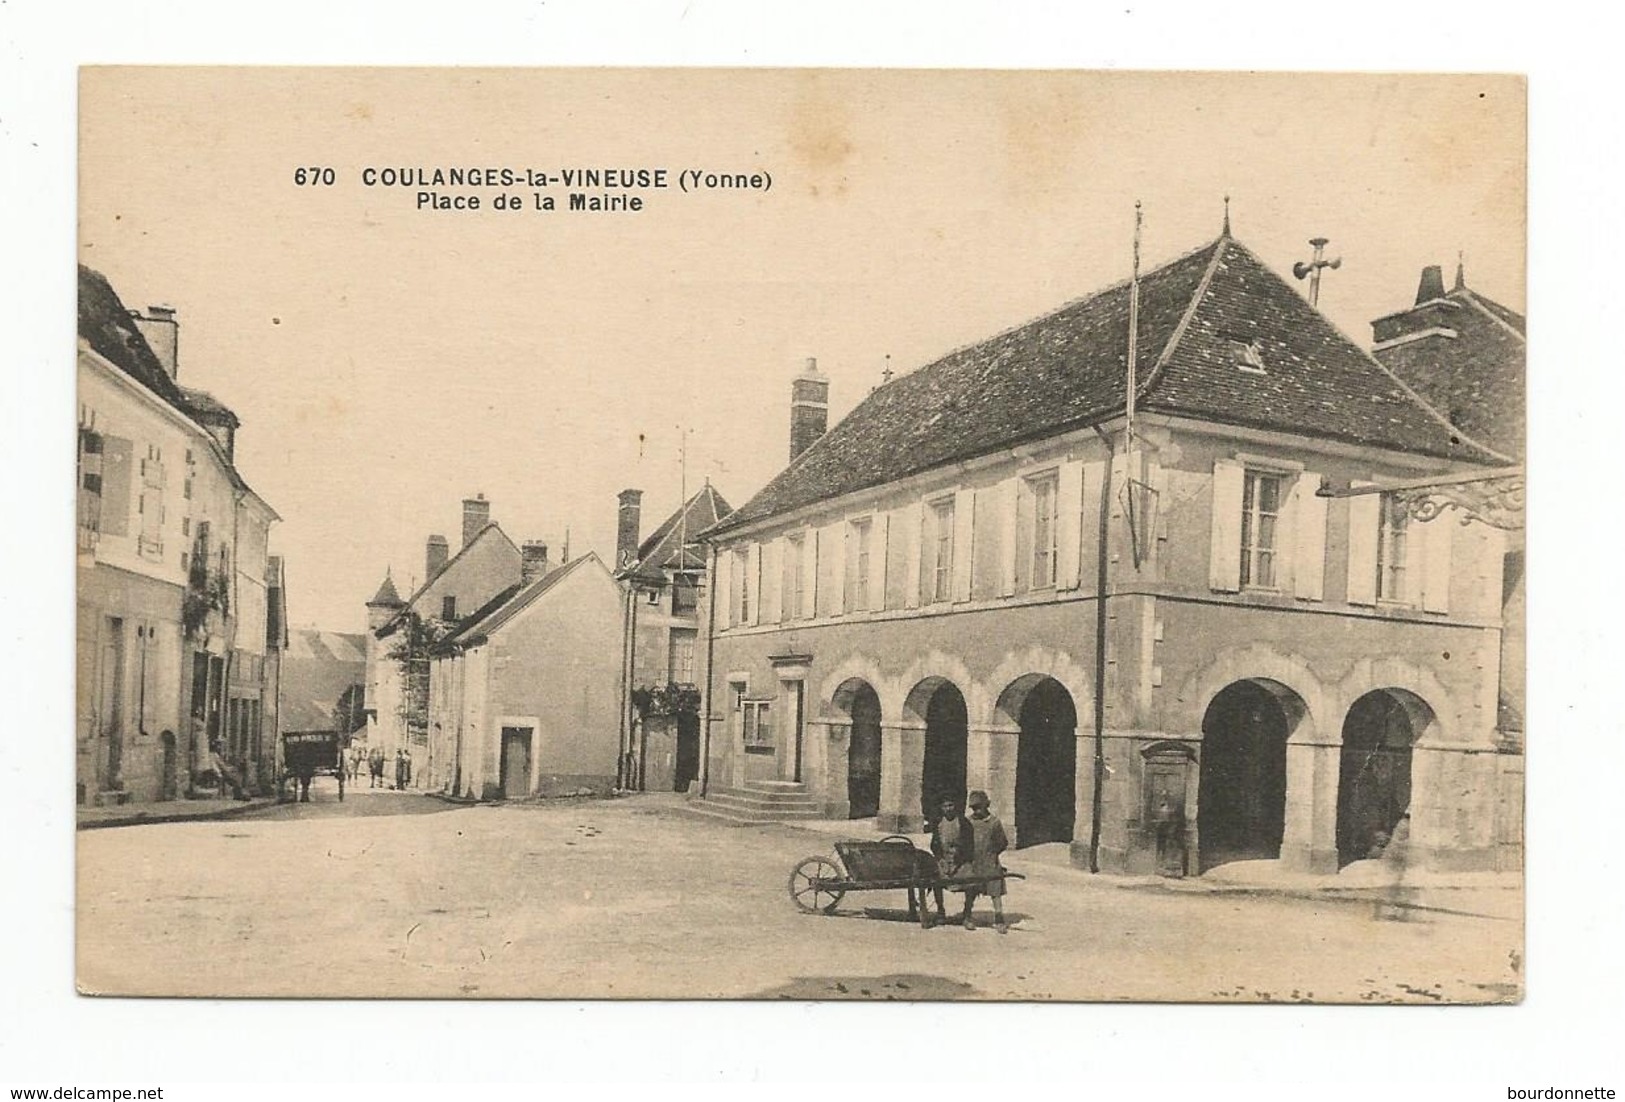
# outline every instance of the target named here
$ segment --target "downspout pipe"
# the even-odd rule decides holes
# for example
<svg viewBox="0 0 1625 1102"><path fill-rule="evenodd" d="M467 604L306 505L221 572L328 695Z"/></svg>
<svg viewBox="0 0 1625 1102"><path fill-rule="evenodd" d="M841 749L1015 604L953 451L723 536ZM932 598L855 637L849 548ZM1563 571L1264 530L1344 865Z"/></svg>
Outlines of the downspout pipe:
<svg viewBox="0 0 1625 1102"><path fill-rule="evenodd" d="M627 658L627 685L628 707L626 715L630 754L630 744L634 731L637 731L637 752L635 780L628 785L640 792L645 790L646 747L648 733L646 716L641 727L634 722L631 696L635 684L636 672L636 651L637 615L640 592L634 580L629 589L630 621L629 646ZM633 768L629 759L629 771Z"/></svg>
<svg viewBox="0 0 1625 1102"><path fill-rule="evenodd" d="M1102 802L1105 767L1104 737L1105 721L1107 618L1107 595L1109 550L1108 545L1112 474L1116 454L1113 439L1096 424L1094 430L1107 447L1107 460L1103 475L1098 521L1096 588L1096 616L1093 709L1094 733L1093 782L1089 862L1089 872L1100 872L1099 855L1102 828Z"/></svg>
<svg viewBox="0 0 1625 1102"><path fill-rule="evenodd" d="M701 706L704 711L700 767L700 797L705 797L708 791L713 706L715 615L715 601L718 564L718 548L711 544L710 566L707 607L706 676L705 691Z"/></svg>

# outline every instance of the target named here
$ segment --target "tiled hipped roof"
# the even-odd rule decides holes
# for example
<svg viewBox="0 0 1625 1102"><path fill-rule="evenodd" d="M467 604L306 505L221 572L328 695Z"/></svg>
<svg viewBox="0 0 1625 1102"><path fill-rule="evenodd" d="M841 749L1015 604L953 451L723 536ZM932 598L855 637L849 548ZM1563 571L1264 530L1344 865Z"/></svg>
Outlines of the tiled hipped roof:
<svg viewBox="0 0 1625 1102"><path fill-rule="evenodd" d="M1472 462L1497 462L1500 457L1453 433L1448 424L1359 347L1352 343L1245 247L1227 235L1140 277L1139 408L1213 422L1271 429ZM936 361L880 387L741 508L710 531L719 534L745 523L1110 418L1125 408L1130 287L1125 281ZM1264 372L1242 370L1242 356L1255 356Z"/></svg>
<svg viewBox="0 0 1625 1102"><path fill-rule="evenodd" d="M192 411L178 386L169 375L133 321L130 314L107 279L100 273L81 264L78 270L78 331L95 352L189 417Z"/></svg>
<svg viewBox="0 0 1625 1102"><path fill-rule="evenodd" d="M703 488L686 502L640 544L635 565L620 572L624 576L634 576L642 580L657 583L665 582L665 570L705 569L704 556L693 546L697 536L731 512L731 507L708 482Z"/></svg>

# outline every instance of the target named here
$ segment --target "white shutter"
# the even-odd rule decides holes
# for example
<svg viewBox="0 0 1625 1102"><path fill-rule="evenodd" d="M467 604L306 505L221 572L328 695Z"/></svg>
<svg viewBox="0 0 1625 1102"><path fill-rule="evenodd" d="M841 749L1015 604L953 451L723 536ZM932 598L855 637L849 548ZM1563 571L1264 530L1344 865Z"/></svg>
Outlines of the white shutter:
<svg viewBox="0 0 1625 1102"><path fill-rule="evenodd" d="M817 529L804 529L802 543L802 617L811 619L817 617L819 542Z"/></svg>
<svg viewBox="0 0 1625 1102"><path fill-rule="evenodd" d="M1283 594L1290 595L1295 593L1294 573L1296 557L1299 504L1304 491L1302 478L1282 478L1282 495L1275 537L1275 554L1276 587Z"/></svg>
<svg viewBox="0 0 1625 1102"><path fill-rule="evenodd" d="M734 585L733 573L737 559L731 549L721 549L716 555L713 563L712 596L713 607L717 610L716 622L724 628L731 627L735 622L733 601Z"/></svg>
<svg viewBox="0 0 1625 1102"><path fill-rule="evenodd" d="M1298 483L1302 488L1297 505L1297 529L1294 550L1293 576L1296 598L1319 601L1323 599L1324 581L1327 500L1316 493L1322 481L1319 473L1305 472L1298 477Z"/></svg>
<svg viewBox="0 0 1625 1102"><path fill-rule="evenodd" d="M1240 587L1241 523L1243 488L1245 468L1234 460L1220 459L1215 461L1213 481L1210 557L1210 587L1215 591L1236 592Z"/></svg>
<svg viewBox="0 0 1625 1102"><path fill-rule="evenodd" d="M783 542L782 537L761 545L762 562L760 576L762 613L760 620L764 623L776 623L781 621L783 600L782 587L782 550Z"/></svg>
<svg viewBox="0 0 1625 1102"><path fill-rule="evenodd" d="M1004 596L1014 595L1016 589L1019 525L1019 477L1013 477L1000 484L996 492L1001 496L997 513L999 520L999 595Z"/></svg>
<svg viewBox="0 0 1625 1102"><path fill-rule="evenodd" d="M1084 475L1082 461L1070 460L1062 463L1059 469L1055 523L1058 527L1057 538L1057 566L1056 587L1061 590L1076 589L1079 583L1080 558L1081 515L1084 492Z"/></svg>
<svg viewBox="0 0 1625 1102"><path fill-rule="evenodd" d="M1421 550L1421 605L1425 611L1441 613L1449 612L1449 599L1454 521L1445 514L1427 523L1412 521L1409 527L1411 533L1426 531Z"/></svg>
<svg viewBox="0 0 1625 1102"><path fill-rule="evenodd" d="M845 580L847 561L848 525L842 520L824 527L821 553L827 556L830 570L830 590L828 607L832 615L842 615L845 611L846 591Z"/></svg>
<svg viewBox="0 0 1625 1102"><path fill-rule="evenodd" d="M921 503L915 502L897 511L899 538L904 541L904 593L905 607L914 608L920 606L922 555L926 535L924 524L925 511Z"/></svg>
<svg viewBox="0 0 1625 1102"><path fill-rule="evenodd" d="M1079 516L1075 519L1080 535L1079 573L1080 585L1093 593L1098 577L1100 547L1099 534L1099 515L1106 465L1104 461L1088 463L1083 470L1082 501Z"/></svg>
<svg viewBox="0 0 1625 1102"><path fill-rule="evenodd" d="M753 542L749 548L746 566L748 591L751 597L749 613L749 623L758 624L762 622L763 591L761 562L762 556L762 544Z"/></svg>
<svg viewBox="0 0 1625 1102"><path fill-rule="evenodd" d="M1381 494L1371 493L1349 498L1348 567L1347 600L1350 604L1374 605L1376 601L1376 567L1380 526ZM1355 487L1369 486L1371 483L1354 483Z"/></svg>
<svg viewBox="0 0 1625 1102"><path fill-rule="evenodd" d="M969 601L972 595L972 584L974 565L974 549L975 491L968 489L961 489L955 492L953 522L951 574L951 595L955 602Z"/></svg>
<svg viewBox="0 0 1625 1102"><path fill-rule="evenodd" d="M886 606L887 570L890 513L876 512L870 523L870 547L868 589L870 611L883 611Z"/></svg>

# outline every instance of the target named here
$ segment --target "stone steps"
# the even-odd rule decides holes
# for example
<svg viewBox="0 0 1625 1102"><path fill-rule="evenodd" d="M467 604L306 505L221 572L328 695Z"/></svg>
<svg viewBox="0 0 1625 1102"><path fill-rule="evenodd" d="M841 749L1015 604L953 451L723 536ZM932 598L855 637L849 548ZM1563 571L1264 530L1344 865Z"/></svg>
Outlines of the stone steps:
<svg viewBox="0 0 1625 1102"><path fill-rule="evenodd" d="M705 798L689 800L687 808L698 813L743 824L822 819L822 809L806 791L805 786L796 782L762 781L748 783L741 788L713 787Z"/></svg>

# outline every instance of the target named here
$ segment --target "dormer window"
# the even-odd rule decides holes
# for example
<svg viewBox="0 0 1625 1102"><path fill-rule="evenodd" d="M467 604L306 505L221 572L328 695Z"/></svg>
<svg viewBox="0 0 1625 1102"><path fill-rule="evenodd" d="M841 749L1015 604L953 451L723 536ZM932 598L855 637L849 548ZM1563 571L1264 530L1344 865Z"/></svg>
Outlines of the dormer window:
<svg viewBox="0 0 1625 1102"><path fill-rule="evenodd" d="M1233 340L1229 341L1232 360L1240 371L1252 374L1266 374L1263 358L1261 341L1255 340L1248 342Z"/></svg>

